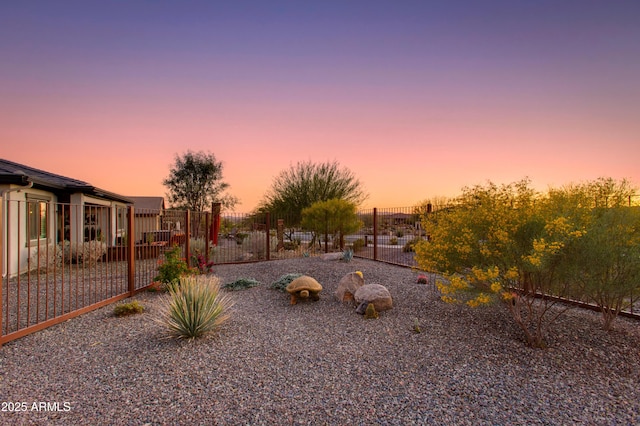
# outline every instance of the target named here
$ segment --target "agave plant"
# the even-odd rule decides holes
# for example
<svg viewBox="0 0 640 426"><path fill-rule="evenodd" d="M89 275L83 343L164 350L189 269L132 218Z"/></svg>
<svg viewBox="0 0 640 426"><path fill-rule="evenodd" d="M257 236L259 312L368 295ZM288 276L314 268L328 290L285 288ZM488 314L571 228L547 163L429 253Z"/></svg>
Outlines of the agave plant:
<svg viewBox="0 0 640 426"><path fill-rule="evenodd" d="M233 300L227 295L220 292L221 285L218 277L212 276L199 275L181 277L179 285L170 287L165 306L162 312L162 321L166 326L170 336L178 338L196 338L215 330L230 318L230 309L233 305Z"/></svg>

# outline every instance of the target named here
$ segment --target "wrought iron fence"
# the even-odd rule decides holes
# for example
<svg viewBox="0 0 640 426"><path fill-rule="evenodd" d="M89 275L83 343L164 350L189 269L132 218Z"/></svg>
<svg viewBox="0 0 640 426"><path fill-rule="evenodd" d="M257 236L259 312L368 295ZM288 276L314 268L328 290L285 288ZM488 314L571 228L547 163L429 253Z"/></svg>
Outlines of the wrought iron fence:
<svg viewBox="0 0 640 426"><path fill-rule="evenodd" d="M221 213L218 205L212 206L212 211L199 213L180 210L157 210L88 205L81 206L38 200L0 202L0 217L4 218L0 231L0 269L1 275L0 300L0 344L88 311L131 296L151 285L157 274L157 268L167 250L180 246L183 258L194 268L203 260L217 264L265 261L319 255L329 252L350 252L356 257L411 267L416 266L413 247L418 241L429 238L421 224L421 216L436 212L445 206L426 205L415 207L359 210L359 229L342 235L335 218L327 217L324 232L304 230L286 215Z"/></svg>

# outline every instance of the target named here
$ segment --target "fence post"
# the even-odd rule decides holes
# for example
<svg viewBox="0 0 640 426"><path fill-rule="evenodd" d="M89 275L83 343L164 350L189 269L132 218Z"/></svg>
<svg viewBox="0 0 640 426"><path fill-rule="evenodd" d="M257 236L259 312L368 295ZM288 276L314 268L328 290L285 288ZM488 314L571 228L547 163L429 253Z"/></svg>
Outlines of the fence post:
<svg viewBox="0 0 640 426"><path fill-rule="evenodd" d="M3 316L2 301L3 299L2 286L4 278L3 279L4 256L5 247L4 228L5 223L4 216L4 198L0 195L0 347L2 346L3 324ZM7 284L9 281L9 276L7 271Z"/></svg>
<svg viewBox="0 0 640 426"><path fill-rule="evenodd" d="M185 260L187 265L191 266L190 246L191 228L192 224L191 223L191 213L188 209L185 213L185 247L184 245L185 253Z"/></svg>
<svg viewBox="0 0 640 426"><path fill-rule="evenodd" d="M378 227L377 212L377 208L373 208L373 240L374 238L373 245L374 243L373 252L374 252L373 256L373 260L378 260Z"/></svg>
<svg viewBox="0 0 640 426"><path fill-rule="evenodd" d="M213 220L211 232L213 234L211 235L214 246L218 246L218 236L220 228L221 223L220 219L221 207L221 203L212 203L212 208Z"/></svg>
<svg viewBox="0 0 640 426"><path fill-rule="evenodd" d="M128 206L128 210L127 225L128 229L127 248L128 279L128 288L129 296L132 297L135 292L135 240L134 217L134 206Z"/></svg>
<svg viewBox="0 0 640 426"><path fill-rule="evenodd" d="M270 260L270 212L266 212L266 216L265 218L266 224L265 228L266 236L266 260Z"/></svg>
<svg viewBox="0 0 640 426"><path fill-rule="evenodd" d="M204 252L205 261L208 262L209 258L210 227L210 216L211 216L210 212L205 212L205 254Z"/></svg>
<svg viewBox="0 0 640 426"><path fill-rule="evenodd" d="M277 237L277 251L284 250L284 220L282 219L277 219L277 227L276 231Z"/></svg>

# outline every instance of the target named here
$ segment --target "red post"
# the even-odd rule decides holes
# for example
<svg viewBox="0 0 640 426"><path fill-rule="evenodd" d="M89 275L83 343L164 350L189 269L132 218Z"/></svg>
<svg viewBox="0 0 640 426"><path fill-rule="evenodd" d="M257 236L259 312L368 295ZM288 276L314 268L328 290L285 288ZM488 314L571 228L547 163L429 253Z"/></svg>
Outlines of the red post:
<svg viewBox="0 0 640 426"><path fill-rule="evenodd" d="M213 217L211 235L214 246L218 246L218 238L220 227L220 223L221 203L212 203L212 211Z"/></svg>
<svg viewBox="0 0 640 426"><path fill-rule="evenodd" d="M4 198L0 196L0 348L2 345L3 325L2 318L3 314L2 303L2 292L3 276L4 254L4 247L5 243L4 234L4 212L3 208L4 202ZM8 284L9 277L8 270L7 273L7 282Z"/></svg>
<svg viewBox="0 0 640 426"><path fill-rule="evenodd" d="M266 217L265 219L266 223L265 227L266 237L266 260L270 260L270 213L266 211Z"/></svg>
<svg viewBox="0 0 640 426"><path fill-rule="evenodd" d="M373 255L373 260L378 260L378 229L377 212L377 208L374 208L373 211L373 250L374 254Z"/></svg>
<svg viewBox="0 0 640 426"><path fill-rule="evenodd" d="M190 210L185 211L185 228L184 233L185 241L184 245L185 255L185 260L187 265L191 266L190 255L190 248L191 226L191 217Z"/></svg>
<svg viewBox="0 0 640 426"><path fill-rule="evenodd" d="M210 240L209 236L210 224L210 214L209 212L205 212L205 258L207 262L209 258L209 244Z"/></svg>
<svg viewBox="0 0 640 426"><path fill-rule="evenodd" d="M129 205L128 210L127 225L128 229L127 248L128 280L128 288L129 296L132 297L135 292L135 244L134 213L134 207Z"/></svg>

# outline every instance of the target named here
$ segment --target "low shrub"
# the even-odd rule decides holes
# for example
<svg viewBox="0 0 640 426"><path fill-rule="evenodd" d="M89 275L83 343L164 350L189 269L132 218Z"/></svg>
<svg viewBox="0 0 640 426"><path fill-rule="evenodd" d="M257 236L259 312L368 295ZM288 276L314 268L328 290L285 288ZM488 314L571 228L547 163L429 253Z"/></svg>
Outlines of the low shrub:
<svg viewBox="0 0 640 426"><path fill-rule="evenodd" d="M114 315L118 317L126 316L141 313L144 311L144 307L136 300L127 303L123 303L115 306L114 311Z"/></svg>
<svg viewBox="0 0 640 426"><path fill-rule="evenodd" d="M224 288L232 291L243 290L250 288L255 287L261 284L260 282L252 278L241 278L222 286Z"/></svg>
<svg viewBox="0 0 640 426"><path fill-rule="evenodd" d="M403 252L415 252L415 245L422 240L422 238L417 236L413 238L404 244L403 248Z"/></svg>
<svg viewBox="0 0 640 426"><path fill-rule="evenodd" d="M230 309L233 305L233 299L220 292L220 282L219 277L203 275L185 276L179 279L179 285L169 288L169 293L161 310L161 320L166 327L168 334L173 337L191 339L202 336L217 329L225 322L230 319Z"/></svg>
<svg viewBox="0 0 640 426"><path fill-rule="evenodd" d="M352 249L354 253L357 252L363 248L364 248L365 244L365 240L363 238L359 238L355 240L354 240L352 244Z"/></svg>
<svg viewBox="0 0 640 426"><path fill-rule="evenodd" d="M203 274L208 274L213 272L213 268L215 261L207 259L205 255L199 253L192 255L192 264L195 264L197 269L198 273Z"/></svg>
<svg viewBox="0 0 640 426"><path fill-rule="evenodd" d="M299 277L303 275L299 273L289 273L282 276L277 280L271 284L271 288L284 292L286 291L286 287L294 280Z"/></svg>
<svg viewBox="0 0 640 426"><path fill-rule="evenodd" d="M154 279L154 281L158 281L166 284L174 284L178 282L180 278L191 273L191 271L188 265L184 259L181 259L181 249L179 246L175 246L164 254L165 258L158 267L158 274Z"/></svg>
<svg viewBox="0 0 640 426"><path fill-rule="evenodd" d="M283 243L285 251L286 250L296 250L299 246L300 245L299 241L286 241Z"/></svg>

